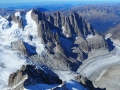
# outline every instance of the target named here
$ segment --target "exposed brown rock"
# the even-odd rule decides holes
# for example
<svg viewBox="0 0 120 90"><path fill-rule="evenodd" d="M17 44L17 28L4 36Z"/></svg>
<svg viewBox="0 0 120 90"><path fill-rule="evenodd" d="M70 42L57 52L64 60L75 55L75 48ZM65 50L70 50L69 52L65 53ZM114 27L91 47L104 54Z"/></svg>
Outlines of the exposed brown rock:
<svg viewBox="0 0 120 90"><path fill-rule="evenodd" d="M9 81L8 85L10 89L11 90L23 90L24 88L24 82L27 78L27 74L23 75L22 71L19 71L18 69L18 71L14 73L9 76Z"/></svg>
<svg viewBox="0 0 120 90"><path fill-rule="evenodd" d="M27 55L27 51L23 41L19 40L18 41L12 42L11 45L13 50L15 51L19 51L25 55Z"/></svg>

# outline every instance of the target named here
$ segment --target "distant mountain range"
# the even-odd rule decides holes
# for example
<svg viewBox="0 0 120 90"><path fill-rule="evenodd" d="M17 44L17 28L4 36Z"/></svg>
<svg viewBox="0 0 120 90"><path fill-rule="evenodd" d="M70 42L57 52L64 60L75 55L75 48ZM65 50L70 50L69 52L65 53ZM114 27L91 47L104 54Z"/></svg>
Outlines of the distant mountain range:
<svg viewBox="0 0 120 90"><path fill-rule="evenodd" d="M0 9L0 15L5 16L5 15L9 15L16 12L17 11L27 11L34 8L35 9L37 9L42 12L50 11L54 12L53 11L61 10L65 11L63 10L68 10L75 5L69 4L56 4L54 5L23 5L13 6L15 5L11 6L7 7L8 6L1 8Z"/></svg>
<svg viewBox="0 0 120 90"><path fill-rule="evenodd" d="M87 21L91 23L92 27L94 27L98 32L103 33L105 32L110 28L117 25L119 22L120 24L120 19L117 18L120 18L120 4L91 4L93 5L89 4L87 5L80 5L72 7L70 10L66 11L61 11L65 14L68 14L72 12L76 12L79 13L80 17L81 16Z"/></svg>
<svg viewBox="0 0 120 90"><path fill-rule="evenodd" d="M66 4L59 4L55 5L39 5L33 6L27 5L23 5L12 7L5 8L0 10L0 14L3 15L4 15L18 11L27 11L31 9L32 8L38 9L39 11L44 12L47 14L51 14L56 11L61 10L59 11L65 15L69 15L71 13L76 12L86 20L84 21L90 22L92 26L95 29L100 33L102 33L102 34L112 27L113 27L120 23L120 20L117 18L120 18L120 5L118 4L93 4L95 5L90 4L86 5L86 4L77 5L76 7L76 5Z"/></svg>

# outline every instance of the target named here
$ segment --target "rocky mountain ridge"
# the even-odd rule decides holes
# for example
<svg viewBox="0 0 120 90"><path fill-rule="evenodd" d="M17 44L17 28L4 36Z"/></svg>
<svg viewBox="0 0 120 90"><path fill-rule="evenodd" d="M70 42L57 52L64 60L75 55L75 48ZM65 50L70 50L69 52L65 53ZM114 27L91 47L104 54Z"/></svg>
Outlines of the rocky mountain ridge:
<svg viewBox="0 0 120 90"><path fill-rule="evenodd" d="M86 20L86 21L91 23L92 27L94 27L94 29L95 29L99 32L103 34L109 29L115 26L120 23L120 20L117 18L120 18L120 13L119 4L85 4L83 5L77 5L70 8L72 9L65 11L61 11L63 14L68 15L72 12L76 12ZM48 12L52 13L49 11L45 13L50 13Z"/></svg>
<svg viewBox="0 0 120 90"><path fill-rule="evenodd" d="M96 57L104 54L109 53L110 49L109 42L107 42L102 35L98 34L91 26L91 25L83 20L77 13L73 13L69 16L65 16L63 15L59 12L54 13L50 16L44 14L37 10L33 9L26 13L24 12L17 12L5 18L4 19L1 15L0 19L1 23L0 24L0 32L1 38L0 36L1 43L0 41L1 46L0 50L1 50L0 54L5 60L9 62L14 60L12 56L10 55L16 56L15 59L19 61L21 60L25 61L21 63L16 63L20 66L25 64L30 65L29 70L28 69L25 71L26 75L22 77L21 77L23 72L19 71L16 73L13 72L16 66L12 67L5 63L8 63L3 61L0 63L4 63L6 67L10 69L9 71L11 71L6 75L12 74L9 79L8 78L2 79L0 79L2 81L6 81L4 85L4 83L1 85L6 86L8 81L9 81L9 86L15 88L16 84L18 84L19 84L19 80L23 80L17 88L22 86L27 75L29 80L31 80L29 76L33 77L38 76L41 82L45 81L41 79L45 79L44 74L45 76L47 75L43 72L43 74L40 74L42 71L39 72L39 71L35 69L34 70L32 65L37 65L35 66L43 65L53 70L62 71L67 71L72 72L74 76L76 75L75 70L76 72L81 65L83 61L87 59ZM5 57L3 53L7 53L7 57L11 57L9 61ZM36 74L30 74L33 70ZM7 72L5 68L2 72ZM17 76L21 76L18 79ZM3 68L4 67L0 67L2 70ZM46 80L48 81L44 83L46 83L50 80Z"/></svg>
<svg viewBox="0 0 120 90"><path fill-rule="evenodd" d="M31 17L35 22L37 26L37 31L38 37L43 45L45 45L47 56L53 60L54 59L58 59L59 57L60 63L65 62L69 64L73 63L73 64L77 61L74 59L76 59L81 62L82 60L86 59L91 52L96 50L103 49L107 51L105 52L109 51L109 46L107 42L104 38L95 31L94 30L90 25L90 24L86 22L76 13L74 13L69 16L65 16L60 14L59 12L55 13L54 13L50 16L46 16L45 14L33 9L32 11L31 9ZM11 19L14 20L19 26L20 29L21 27L24 31L23 20L18 16L14 18L16 19ZM25 43L27 43L23 41L24 45L20 48L27 51L23 51L21 52L32 53L29 50L23 49L28 47L26 45ZM32 58L33 57L31 53L31 55L31 57L33 61L39 61L40 59L38 55L35 55L33 54L36 59ZM18 48L21 46L16 47L16 44L12 44L12 47ZM13 17L14 15L10 16ZM33 37L32 34L31 37ZM33 49L35 49L34 47ZM13 50L15 50L14 48ZM52 55L52 59L51 57ZM94 57L93 55L92 57ZM32 39L31 40L32 42ZM53 69L53 66L52 67Z"/></svg>

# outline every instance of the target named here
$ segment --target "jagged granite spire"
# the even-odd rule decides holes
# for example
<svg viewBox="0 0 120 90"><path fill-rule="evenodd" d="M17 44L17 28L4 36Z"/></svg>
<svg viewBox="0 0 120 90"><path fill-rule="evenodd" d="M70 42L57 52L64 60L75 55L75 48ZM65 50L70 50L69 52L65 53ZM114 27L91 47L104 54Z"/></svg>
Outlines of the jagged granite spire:
<svg viewBox="0 0 120 90"><path fill-rule="evenodd" d="M56 12L51 15L47 16L43 13L40 12L40 11L33 9L31 12L31 19L32 19L36 22L37 28L37 33L38 37L41 42L41 43L45 45L45 51L47 55L46 58L48 60L47 58L52 59L54 62L55 63L59 61L55 60L59 58L59 59L62 64L58 67L54 67L55 66L47 63L44 63L49 66L49 65L53 67L52 68L63 69L62 66L64 60L67 66L64 68L69 69L67 68L72 66L71 65L75 64L76 61L81 61L87 59L90 55L92 56L94 57L93 53L92 55L91 54L91 52L96 52L96 56L102 54L100 53L97 54L97 52L101 49L106 50L107 53L108 49L108 45L106 41L103 37L96 32L94 30L91 26L90 23L84 21L83 18L76 13L72 13L71 15L67 16L65 16L59 12ZM36 58L35 61L39 61L41 60L39 56L35 55ZM28 50L26 49L19 49L22 50ZM30 54L32 55L36 54L34 53ZM27 53L30 53L26 51L24 51ZM32 58L33 60L33 57Z"/></svg>

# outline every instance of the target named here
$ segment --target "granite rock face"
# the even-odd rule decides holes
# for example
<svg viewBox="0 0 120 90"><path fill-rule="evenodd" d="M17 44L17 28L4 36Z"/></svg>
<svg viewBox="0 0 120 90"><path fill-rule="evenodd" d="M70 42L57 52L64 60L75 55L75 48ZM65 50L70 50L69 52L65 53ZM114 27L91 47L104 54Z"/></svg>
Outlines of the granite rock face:
<svg viewBox="0 0 120 90"><path fill-rule="evenodd" d="M23 74L23 71L21 70L19 70L9 76L9 81L8 85L10 89L11 90L23 90L24 88L24 82L27 78L28 77L27 74Z"/></svg>
<svg viewBox="0 0 120 90"><path fill-rule="evenodd" d="M107 41L91 27L90 23L84 21L83 18L76 13L72 13L71 15L65 16L59 12L56 12L48 16L43 13L40 12L40 11L33 9L31 12L31 19L34 20L37 26L37 34L38 34L37 38L39 38L38 40L45 46L45 50L43 54L42 52L42 55L37 55L39 54L35 51L37 47L29 45L23 41L20 41L12 42L12 49L16 51L19 51L24 54L27 55L30 60L34 62L38 62L48 66L54 69L63 70L77 70L77 69L82 61L90 57L93 57L101 55L101 53L99 52L101 49L105 51L107 53L109 50L109 46ZM76 68L73 69L74 65L77 65ZM91 53L96 53L95 55ZM12 18L14 16L13 14ZM15 17L14 18L16 21ZM31 41L32 43L32 38ZM78 63L79 61L79 65Z"/></svg>
<svg viewBox="0 0 120 90"><path fill-rule="evenodd" d="M8 86L10 87L10 90L12 89L13 90L23 90L24 85L25 86L29 86L42 83L43 85L43 83L46 84L60 84L62 83L62 79L61 81L58 76L52 71L48 68L46 67L44 67L44 71L42 68L35 68L37 67L30 65L26 65L28 66L22 66L22 68L16 72L14 73L9 76L9 82Z"/></svg>
<svg viewBox="0 0 120 90"><path fill-rule="evenodd" d="M30 86L29 85L33 84L33 85L38 83L53 84L61 84L62 82L56 74L48 68L46 67L45 66L43 70L40 68L36 69L36 67L29 65L25 67L27 68L24 70L24 73L27 73L28 77L29 78L25 81L24 85L26 86Z"/></svg>
<svg viewBox="0 0 120 90"><path fill-rule="evenodd" d="M8 19L9 21L13 21L18 24L18 27L22 29L24 28L23 21L23 19L21 17L17 16L14 14L12 14Z"/></svg>
<svg viewBox="0 0 120 90"><path fill-rule="evenodd" d="M27 51L23 41L19 40L11 43L12 49L12 50L17 51L19 51L25 55L27 55Z"/></svg>
<svg viewBox="0 0 120 90"><path fill-rule="evenodd" d="M27 43L20 40L16 40L18 41L15 41L11 43L12 49L14 51L19 51L23 54L27 56L31 56L37 54L36 51L36 47L32 46Z"/></svg>
<svg viewBox="0 0 120 90"><path fill-rule="evenodd" d="M99 4L101 5L95 4L91 4L93 5L82 5L82 6L80 5L72 7L71 9L66 11L62 11L65 15L69 14L71 12L76 12L81 16L87 21L91 23L91 24L94 28L95 29L99 32L103 33L104 34L108 29L113 27L120 23L120 20L117 18L120 18L120 14L118 12L120 11L119 8L119 4L112 5L108 4Z"/></svg>
<svg viewBox="0 0 120 90"><path fill-rule="evenodd" d="M102 36L97 33L91 26L90 23L85 22L77 13L74 13L68 16L65 16L63 15L59 12L53 13L53 14L49 16L45 16L45 14L42 14L36 10L31 11L34 13L31 13L36 15L32 16L34 18L32 19L36 21L38 28L38 36L41 40L43 44L46 44L48 51L53 51L55 53L59 53L64 55L68 58L72 57L73 58L81 61L87 58L88 54L92 50L103 48L107 51L109 48L108 44L107 43ZM36 20L35 18L34 16L37 16Z"/></svg>

